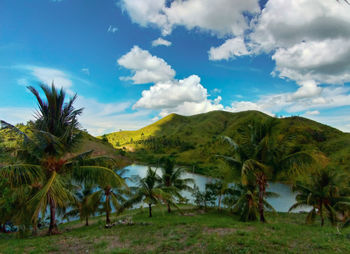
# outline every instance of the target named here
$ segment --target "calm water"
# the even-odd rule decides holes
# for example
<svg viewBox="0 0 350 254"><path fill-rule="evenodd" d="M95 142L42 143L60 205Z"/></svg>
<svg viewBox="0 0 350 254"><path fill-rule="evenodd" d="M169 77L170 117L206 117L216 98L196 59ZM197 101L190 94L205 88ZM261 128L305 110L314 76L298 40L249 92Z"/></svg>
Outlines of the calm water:
<svg viewBox="0 0 350 254"><path fill-rule="evenodd" d="M285 184L279 183L269 183L268 191L272 191L280 195L276 198L268 198L268 202L274 207L276 211L281 212L288 212L289 209L295 202L296 193L293 193L290 186ZM212 178L190 173L185 173L183 178L192 178L201 191L205 191L205 184L216 180ZM141 177L145 177L148 169L148 166L134 164L127 167L128 171L126 172L125 176L130 176L137 175ZM190 202L193 202L193 198L191 194L187 192L184 192L184 196L189 199ZM293 210L295 212L308 210L307 206L305 208ZM158 169L157 173L160 175L162 170ZM129 181L128 184L133 185Z"/></svg>

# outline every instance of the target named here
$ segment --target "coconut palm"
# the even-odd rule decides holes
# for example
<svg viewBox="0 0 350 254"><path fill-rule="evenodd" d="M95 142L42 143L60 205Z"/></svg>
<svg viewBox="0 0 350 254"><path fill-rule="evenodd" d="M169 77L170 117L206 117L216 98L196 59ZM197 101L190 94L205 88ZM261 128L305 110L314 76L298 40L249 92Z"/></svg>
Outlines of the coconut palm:
<svg viewBox="0 0 350 254"><path fill-rule="evenodd" d="M175 165L175 161L169 158L165 158L163 163L163 167L161 168L162 174L160 178L159 187L163 189L163 190L171 195L175 198L179 199L183 199L182 194L181 196L181 191L185 190L189 191L193 191L193 189L190 185L190 184L194 185L194 180L191 178L185 178L181 177L185 174L185 169L180 167L176 168ZM171 212L171 205L169 201L167 204L167 208L169 213Z"/></svg>
<svg viewBox="0 0 350 254"><path fill-rule="evenodd" d="M241 172L241 181L243 185L248 185L248 178L252 175L254 175L259 189L259 199L258 201L259 205L260 221L265 223L264 208L264 199L266 195L267 181L268 176L272 173L272 169L264 163L267 163L270 146L271 133L272 129L275 125L275 121L273 120L261 123L256 121L251 123L245 128L240 129L241 145L240 145L229 137L224 137L224 139L234 150L233 156L218 156L223 158L235 168Z"/></svg>
<svg viewBox="0 0 350 254"><path fill-rule="evenodd" d="M129 189L125 182L126 178L121 177L126 172L123 170L115 170L117 174L122 178L123 184L120 184L119 180L112 178L103 179L103 182L98 183L99 188L91 196L92 203L96 204L96 205L100 204L104 207L100 211L105 213L106 219L106 225L111 224L110 215L113 209L119 214L123 204L126 200L126 196L129 195Z"/></svg>
<svg viewBox="0 0 350 254"><path fill-rule="evenodd" d="M315 173L308 179L304 182L298 182L292 189L297 192L296 200L297 202L288 210L291 211L299 207L308 206L312 207L306 218L306 223L313 223L317 215L319 215L321 219L321 226L323 226L326 218L328 218L333 225L336 224L337 218L337 214L341 208L347 207L348 210L350 206L350 196L343 196L342 193L346 179L343 175L339 174L334 170L324 169Z"/></svg>
<svg viewBox="0 0 350 254"><path fill-rule="evenodd" d="M246 184L238 184L232 188L230 190L228 194L231 197L236 200L230 200L234 202L232 211L240 216L240 221L253 221L257 220L260 213L260 203L259 205L260 198L258 188L253 178ZM264 197L263 202L264 209L274 211L274 208L267 202ZM274 197L279 196L272 192L265 192L265 197Z"/></svg>
<svg viewBox="0 0 350 254"><path fill-rule="evenodd" d="M128 208L135 204L142 202L148 204L149 210L149 217L152 217L152 206L163 202L167 204L170 203L176 206L172 200L172 196L168 193L163 190L158 184L162 180L156 172L156 170L152 170L149 166L147 173L147 175L143 178L138 179L138 185L135 193L129 200L124 203L123 208Z"/></svg>
<svg viewBox="0 0 350 254"><path fill-rule="evenodd" d="M38 102L39 107L36 117L37 118L32 129L32 137L30 137L11 124L1 121L2 125L18 133L23 139L23 145L24 149L23 154L24 159L16 164L1 167L0 176L6 178L13 188L25 185L35 185L40 186L39 191L29 200L28 205L33 211L33 220L38 217L40 211L43 217L48 206L50 211L50 219L49 234L54 234L58 233L56 221L56 208L65 209L69 202L73 201L74 197L70 188L72 180L79 182L92 182L110 178L123 184L122 179L112 170L106 167L96 165L95 159L91 157L92 151L85 152L79 155L74 155L70 153L75 147L79 140L80 134L77 118L82 112L82 109L75 109L73 105L76 99L76 95L65 103L65 93L62 89L58 92L53 84L50 88L44 85L40 85L46 97L45 102L40 96L38 91L32 87L28 88L35 96Z"/></svg>
<svg viewBox="0 0 350 254"><path fill-rule="evenodd" d="M82 190L76 192L75 195L75 201L71 204L70 205L70 211L66 213L65 214L63 218L68 218L66 219L73 217L73 218L79 216L81 220L85 220L85 225L88 226L89 224L89 218L98 212L99 203L95 201L92 197L93 194L96 187L96 186L91 185L87 184Z"/></svg>
<svg viewBox="0 0 350 254"><path fill-rule="evenodd" d="M284 140L276 139L272 134L273 129L277 123L275 119L272 119L264 122L252 122L245 128L240 129L240 143L239 143L228 137L224 137L224 139L233 149L233 156L223 156L221 155L218 157L222 158L237 170L241 171L241 181L243 185L248 184L248 177L254 174L259 191L259 205L260 221L265 223L264 210L264 199L266 196L266 189L268 185L268 179L279 170L282 168L286 171L296 171L295 168L301 169L315 161L311 151L293 151L288 144L282 147L279 144L286 141ZM284 139L288 139L288 137L283 137Z"/></svg>

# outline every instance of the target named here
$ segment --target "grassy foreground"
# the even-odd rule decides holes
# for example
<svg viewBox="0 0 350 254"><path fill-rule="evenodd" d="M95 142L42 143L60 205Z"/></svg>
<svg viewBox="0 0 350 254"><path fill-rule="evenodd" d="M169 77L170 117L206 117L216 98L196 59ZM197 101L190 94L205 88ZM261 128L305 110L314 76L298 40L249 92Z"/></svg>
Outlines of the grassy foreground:
<svg viewBox="0 0 350 254"><path fill-rule="evenodd" d="M79 221L61 225L60 230L64 233L54 236L44 236L26 239L17 239L12 235L0 235L0 253L350 253L350 229L345 229L340 235L335 228L327 225L322 228L318 224L312 225L304 225L305 214L291 214L281 213L267 215L269 223L263 224L256 222L247 223L239 222L237 218L225 212L210 211L206 213L188 208L183 210L183 216L178 212L169 215L162 209L155 209L154 218L148 218L147 210L130 212L128 216L132 217L136 225L117 225L110 229L104 229L104 221L102 217L93 220L91 226L86 227Z"/></svg>

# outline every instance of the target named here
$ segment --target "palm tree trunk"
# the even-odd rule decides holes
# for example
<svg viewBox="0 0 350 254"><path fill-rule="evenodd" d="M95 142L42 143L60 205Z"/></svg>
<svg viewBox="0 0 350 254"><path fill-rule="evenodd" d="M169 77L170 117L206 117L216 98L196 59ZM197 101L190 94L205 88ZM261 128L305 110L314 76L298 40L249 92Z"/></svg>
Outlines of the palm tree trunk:
<svg viewBox="0 0 350 254"><path fill-rule="evenodd" d="M167 203L168 213L171 213L171 208L169 203Z"/></svg>
<svg viewBox="0 0 350 254"><path fill-rule="evenodd" d="M322 200L319 202L320 215L321 219L321 226L324 226L324 220L323 213Z"/></svg>
<svg viewBox="0 0 350 254"><path fill-rule="evenodd" d="M50 213L50 224L48 233L49 235L58 234L58 230L56 222L56 204L52 197L50 196L48 196L49 201Z"/></svg>
<svg viewBox="0 0 350 254"><path fill-rule="evenodd" d="M108 225L112 222L110 220L110 216L109 212L110 214L109 203L109 193L107 190L105 193L106 197L106 201L105 199L106 205L106 225Z"/></svg>
<svg viewBox="0 0 350 254"><path fill-rule="evenodd" d="M32 237L33 236L37 236L38 234L38 230L37 223L33 223Z"/></svg>
<svg viewBox="0 0 350 254"><path fill-rule="evenodd" d="M260 222L266 222L264 215L264 199L266 188L266 184L267 184L265 175L261 173L257 176L257 180L259 188L259 206Z"/></svg>
<svg viewBox="0 0 350 254"><path fill-rule="evenodd" d="M86 216L85 221L85 226L89 226L88 216L87 218Z"/></svg>
<svg viewBox="0 0 350 254"><path fill-rule="evenodd" d="M149 217L152 217L152 206L153 205L149 204Z"/></svg>

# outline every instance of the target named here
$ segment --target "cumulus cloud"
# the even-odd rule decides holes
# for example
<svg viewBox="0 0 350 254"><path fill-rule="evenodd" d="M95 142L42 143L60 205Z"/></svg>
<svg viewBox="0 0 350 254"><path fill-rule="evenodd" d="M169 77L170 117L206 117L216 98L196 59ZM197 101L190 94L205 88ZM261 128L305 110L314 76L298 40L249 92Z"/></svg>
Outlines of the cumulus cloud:
<svg viewBox="0 0 350 254"><path fill-rule="evenodd" d="M171 42L160 37L161 38L155 39L157 40L152 41L152 45L153 47L162 46L167 46L167 47L172 45L172 43Z"/></svg>
<svg viewBox="0 0 350 254"><path fill-rule="evenodd" d="M231 1L233 0L216 0L215 3L211 0L182 0L174 1L167 5L167 0L122 0L122 7L129 15L132 21L142 26L158 26L162 31L163 35L170 34L173 28L177 26L183 26L190 30L196 28L213 33L219 36L229 35L241 35L249 26L249 25L244 13L248 13L253 15L259 12L260 8L257 0Z"/></svg>
<svg viewBox="0 0 350 254"><path fill-rule="evenodd" d="M147 83L154 83L150 88L143 91L140 99L133 105L133 109L138 109L159 110L160 116L164 116L170 113L178 113L188 115L222 109L224 107L220 104L221 98L220 96L213 100L209 98L208 90L200 83L200 77L195 74L181 80L174 79L175 71L162 59L152 55L147 51L134 46L130 52L123 56L118 61L119 64L133 71L134 76L122 79L129 79L138 84Z"/></svg>
<svg viewBox="0 0 350 254"><path fill-rule="evenodd" d="M249 55L250 54L246 47L245 42L244 44L244 39L240 37L230 39L226 40L223 44L217 47L211 47L209 51L209 59L212 60L226 60L235 58L237 56Z"/></svg>
<svg viewBox="0 0 350 254"><path fill-rule="evenodd" d="M161 58L152 55L146 50L142 49L135 45L129 52L117 60L118 64L130 70L134 74L129 77L123 77L120 79L127 80L132 80L134 84L141 84L159 82L165 81L172 80L175 75L175 71Z"/></svg>
<svg viewBox="0 0 350 254"><path fill-rule="evenodd" d="M166 82L159 82L149 88L151 89L142 91L142 96L135 104L132 108L161 109L161 116L174 112L187 115L206 112L213 110L223 109L223 107L220 103L221 97L219 97L213 101L208 99L208 95L207 90L200 83L200 78L196 75L192 75L182 80L177 80Z"/></svg>

